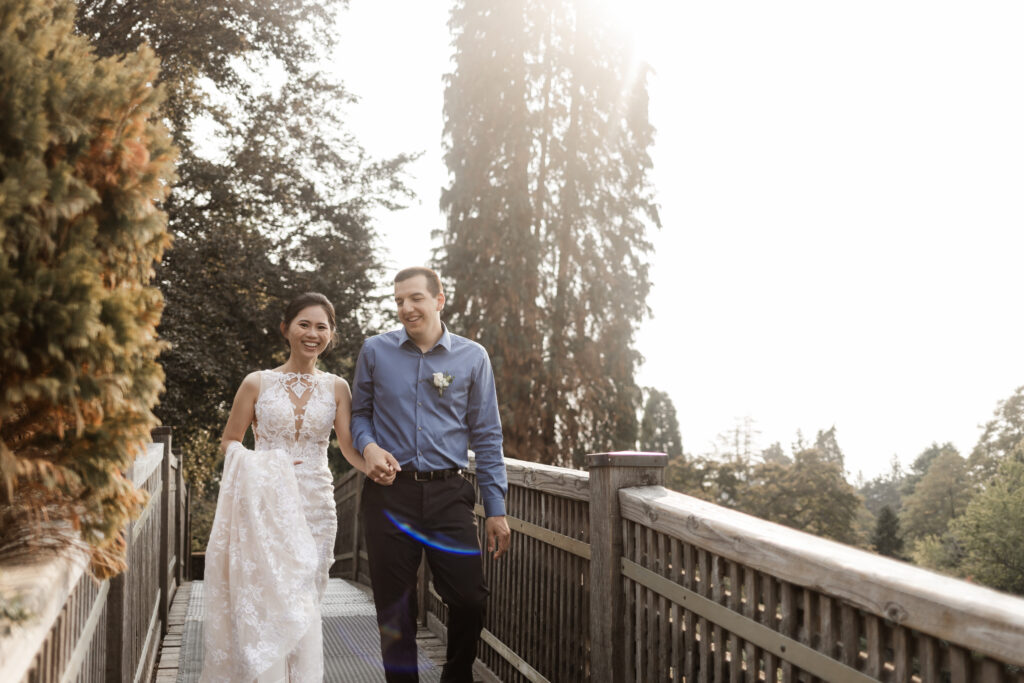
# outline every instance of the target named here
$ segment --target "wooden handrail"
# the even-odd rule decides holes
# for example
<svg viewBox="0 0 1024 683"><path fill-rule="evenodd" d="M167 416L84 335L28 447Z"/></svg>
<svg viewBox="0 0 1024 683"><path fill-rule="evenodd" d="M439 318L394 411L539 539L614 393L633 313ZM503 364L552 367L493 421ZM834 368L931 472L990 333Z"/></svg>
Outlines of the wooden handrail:
<svg viewBox="0 0 1024 683"><path fill-rule="evenodd" d="M22 596L30 613L24 623L13 626L8 634L0 638L0 680L18 682L32 680L41 683L64 681L140 683L150 678L159 642L167 627L167 606L184 572L188 541L187 521L188 491L183 479L179 460L170 453L170 428L157 428L153 433L154 443L148 444L125 474L137 488L147 491L150 498L140 515L125 531L129 571L98 584L85 571L87 556L82 550L73 548L64 555L17 567L3 567L0 585L6 598Z"/></svg>
<svg viewBox="0 0 1024 683"><path fill-rule="evenodd" d="M897 624L920 631L1019 666L1024 664L1024 600L774 523L660 487L621 489L619 497L624 518L786 581L808 587L846 601L859 608Z"/></svg>

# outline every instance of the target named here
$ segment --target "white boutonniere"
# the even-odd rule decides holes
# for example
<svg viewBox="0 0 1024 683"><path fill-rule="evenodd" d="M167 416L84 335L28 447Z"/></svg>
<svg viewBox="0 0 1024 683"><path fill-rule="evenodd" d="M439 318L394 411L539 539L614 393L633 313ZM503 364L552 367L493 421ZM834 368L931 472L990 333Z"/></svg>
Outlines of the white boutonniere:
<svg viewBox="0 0 1024 683"><path fill-rule="evenodd" d="M433 384L438 393L439 397L443 397L445 391L451 384L454 378L449 372L435 372L433 375Z"/></svg>

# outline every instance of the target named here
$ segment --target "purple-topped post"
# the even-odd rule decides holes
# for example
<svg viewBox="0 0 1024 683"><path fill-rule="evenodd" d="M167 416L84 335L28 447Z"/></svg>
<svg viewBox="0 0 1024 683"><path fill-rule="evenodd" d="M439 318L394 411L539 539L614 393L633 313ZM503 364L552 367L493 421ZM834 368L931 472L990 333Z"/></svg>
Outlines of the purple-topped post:
<svg viewBox="0 0 1024 683"><path fill-rule="evenodd" d="M622 587L621 558L623 554L622 523L618 492L622 488L663 485L668 456L663 453L633 452L612 452L586 455L590 486L589 508L591 548L590 571L590 606L591 680L597 683L615 683L628 680L625 670L625 601Z"/></svg>

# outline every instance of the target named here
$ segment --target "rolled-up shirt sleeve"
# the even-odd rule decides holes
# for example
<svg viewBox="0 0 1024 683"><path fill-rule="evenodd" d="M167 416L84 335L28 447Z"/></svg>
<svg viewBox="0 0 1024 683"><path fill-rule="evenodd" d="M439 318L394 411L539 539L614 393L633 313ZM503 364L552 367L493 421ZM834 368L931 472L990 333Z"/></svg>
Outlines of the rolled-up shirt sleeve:
<svg viewBox="0 0 1024 683"><path fill-rule="evenodd" d="M481 349L481 359L476 365L469 397L467 419L469 446L475 455L477 480L486 517L505 515L505 500L507 492L507 475L503 457L502 443L503 439L493 371L487 353Z"/></svg>
<svg viewBox="0 0 1024 683"><path fill-rule="evenodd" d="M373 409L374 399L373 380L374 352L368 340L363 345L357 360L352 391L352 411L350 425L354 447L361 453L369 444L377 441L373 423Z"/></svg>

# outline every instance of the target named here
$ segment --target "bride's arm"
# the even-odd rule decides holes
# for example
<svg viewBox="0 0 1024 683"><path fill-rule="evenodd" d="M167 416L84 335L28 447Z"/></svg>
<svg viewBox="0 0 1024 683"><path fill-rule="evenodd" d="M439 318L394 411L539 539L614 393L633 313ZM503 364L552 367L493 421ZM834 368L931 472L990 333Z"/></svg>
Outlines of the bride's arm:
<svg viewBox="0 0 1024 683"><path fill-rule="evenodd" d="M259 392L259 373L254 372L246 376L235 395L230 414L221 439L220 449L222 453L226 452L228 446L233 440L241 443L254 417L254 408Z"/></svg>
<svg viewBox="0 0 1024 683"><path fill-rule="evenodd" d="M335 384L335 397L337 406L334 424L334 428L339 446L345 459L356 469L365 474L366 466L364 458L353 445L350 428L352 395L349 385L343 378L337 377Z"/></svg>

